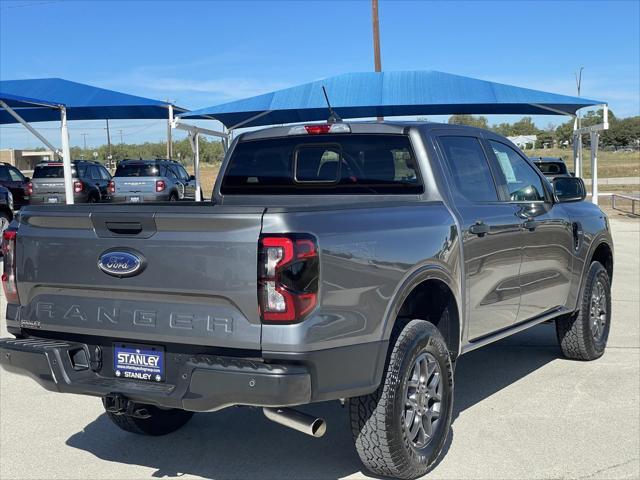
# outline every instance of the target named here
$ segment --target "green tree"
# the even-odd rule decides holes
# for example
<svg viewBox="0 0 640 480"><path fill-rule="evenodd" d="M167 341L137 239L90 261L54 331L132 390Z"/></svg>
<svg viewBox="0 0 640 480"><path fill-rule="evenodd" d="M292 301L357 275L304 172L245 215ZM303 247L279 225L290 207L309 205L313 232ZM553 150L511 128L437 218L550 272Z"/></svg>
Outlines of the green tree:
<svg viewBox="0 0 640 480"><path fill-rule="evenodd" d="M540 131L535 125L531 117L523 117L522 119L514 123L513 122L511 135L537 135Z"/></svg>
<svg viewBox="0 0 640 480"><path fill-rule="evenodd" d="M449 124L453 124L464 125L486 129L488 128L488 121L486 117L482 116L476 116L465 114L455 114L450 117L448 121Z"/></svg>

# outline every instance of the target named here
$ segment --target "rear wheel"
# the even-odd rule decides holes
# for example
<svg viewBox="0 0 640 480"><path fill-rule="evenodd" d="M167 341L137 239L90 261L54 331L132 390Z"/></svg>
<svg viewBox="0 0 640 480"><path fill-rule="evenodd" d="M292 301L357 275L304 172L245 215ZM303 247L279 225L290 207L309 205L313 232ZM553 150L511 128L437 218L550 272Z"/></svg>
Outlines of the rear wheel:
<svg viewBox="0 0 640 480"><path fill-rule="evenodd" d="M134 417L123 414L118 414L105 410L107 415L112 422L121 429L128 432L142 435L157 436L165 435L174 432L186 424L193 417L193 412L177 409L161 409L151 405L139 406L144 409L149 416L145 418Z"/></svg>
<svg viewBox="0 0 640 480"><path fill-rule="evenodd" d="M445 340L434 325L424 320L412 320L400 332L394 345L383 382L376 392L350 400L350 410L352 431L359 456L366 467L375 474L406 479L416 478L425 474L441 454L450 428L453 406L453 367Z"/></svg>
<svg viewBox="0 0 640 480"><path fill-rule="evenodd" d="M566 358L581 360L594 360L603 355L609 335L611 316L611 300L609 275L603 265L598 262L593 262L590 267L585 280L585 287L580 300L580 310L576 313L556 320L556 333L562 352Z"/></svg>

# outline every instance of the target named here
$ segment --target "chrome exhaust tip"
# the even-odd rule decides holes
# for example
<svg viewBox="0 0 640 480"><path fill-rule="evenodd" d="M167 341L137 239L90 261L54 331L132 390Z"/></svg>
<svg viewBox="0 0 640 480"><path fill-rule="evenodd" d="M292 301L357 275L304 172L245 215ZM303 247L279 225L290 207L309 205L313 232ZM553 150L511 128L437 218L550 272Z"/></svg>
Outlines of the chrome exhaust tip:
<svg viewBox="0 0 640 480"><path fill-rule="evenodd" d="M314 437L319 438L323 436L326 432L326 423L324 419L312 416L294 409L286 408L275 408L263 407L263 413L268 419L274 422Z"/></svg>

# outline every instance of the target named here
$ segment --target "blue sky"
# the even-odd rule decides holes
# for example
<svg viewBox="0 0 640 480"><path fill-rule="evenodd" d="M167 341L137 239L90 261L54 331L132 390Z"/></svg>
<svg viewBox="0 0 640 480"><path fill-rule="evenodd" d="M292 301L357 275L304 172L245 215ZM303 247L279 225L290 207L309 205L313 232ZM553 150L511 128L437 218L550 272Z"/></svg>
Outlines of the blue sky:
<svg viewBox="0 0 640 480"><path fill-rule="evenodd" d="M370 1L216 2L159 1L155 2L111 1L0 0L0 79L51 77L55 76L159 99L170 99L187 108L199 108L345 72L372 70ZM607 101L617 116L640 115L640 1L584 1L410 2L381 0L380 11L383 70L437 70L570 95L575 94L574 70L584 65L582 93L585 97ZM120 140L118 129L123 131L124 142L155 141L164 138L165 127L161 121L112 121L114 143ZM106 143L102 122L74 122L71 131L71 144L82 145L82 133L87 133L88 146ZM0 128L0 148L40 146L37 140L18 126ZM58 145L59 139L55 124L40 124L36 126ZM565 121L563 117L546 116L534 118L539 126ZM490 122L513 121L513 117L490 117Z"/></svg>

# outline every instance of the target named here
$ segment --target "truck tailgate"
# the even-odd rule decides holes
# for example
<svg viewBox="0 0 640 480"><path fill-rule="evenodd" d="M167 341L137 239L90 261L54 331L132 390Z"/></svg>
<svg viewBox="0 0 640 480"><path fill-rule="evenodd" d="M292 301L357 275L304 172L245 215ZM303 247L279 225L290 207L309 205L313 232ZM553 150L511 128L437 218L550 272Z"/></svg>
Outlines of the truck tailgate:
<svg viewBox="0 0 640 480"><path fill-rule="evenodd" d="M27 208L21 215L17 238L17 277L21 308L19 314L20 325L24 328L102 336L144 343L186 343L196 345L251 349L260 349L261 328L257 302L257 248L263 209L254 207L242 207L178 205L118 206L117 205ZM107 251L129 252L141 259L143 266L140 273L127 277L111 276L98 267L99 258Z"/></svg>
<svg viewBox="0 0 640 480"><path fill-rule="evenodd" d="M115 185L116 192L120 194L125 193L156 193L156 177L113 177L112 180Z"/></svg>

